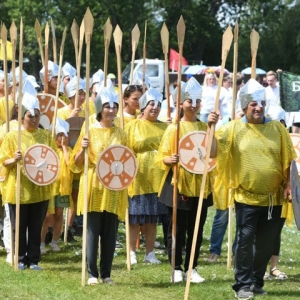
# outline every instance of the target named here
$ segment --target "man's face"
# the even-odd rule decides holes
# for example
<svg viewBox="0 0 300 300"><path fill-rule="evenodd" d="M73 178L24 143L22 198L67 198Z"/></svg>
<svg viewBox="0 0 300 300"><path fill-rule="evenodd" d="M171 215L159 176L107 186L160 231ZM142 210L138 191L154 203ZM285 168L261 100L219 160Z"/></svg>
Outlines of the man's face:
<svg viewBox="0 0 300 300"><path fill-rule="evenodd" d="M267 81L268 85L272 87L273 88L277 87L276 86L277 80L275 76L273 75L268 75L267 77Z"/></svg>
<svg viewBox="0 0 300 300"><path fill-rule="evenodd" d="M261 101L262 106L261 106L257 103L259 102L253 101L248 104L247 108L246 108L243 110L245 115L248 122L248 123L257 124L262 124L264 121L265 105L265 101Z"/></svg>

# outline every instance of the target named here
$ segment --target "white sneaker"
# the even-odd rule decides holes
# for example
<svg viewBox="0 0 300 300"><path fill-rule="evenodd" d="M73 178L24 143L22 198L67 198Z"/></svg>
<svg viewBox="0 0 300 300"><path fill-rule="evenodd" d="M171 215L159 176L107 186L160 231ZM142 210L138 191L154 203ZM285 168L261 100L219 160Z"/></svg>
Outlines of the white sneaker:
<svg viewBox="0 0 300 300"><path fill-rule="evenodd" d="M144 260L144 262L154 264L161 264L161 261L156 258L154 251L151 252L147 255L145 255Z"/></svg>
<svg viewBox="0 0 300 300"><path fill-rule="evenodd" d="M130 251L130 261L131 265L137 264L137 262L136 253L132 251Z"/></svg>
<svg viewBox="0 0 300 300"><path fill-rule="evenodd" d="M174 283L179 283L183 281L182 271L180 270L175 270L174 273ZM171 284L172 282L172 275L171 277Z"/></svg>
<svg viewBox="0 0 300 300"><path fill-rule="evenodd" d="M42 245L41 243L40 248L41 254L46 254L47 252L46 247L45 249L45 244Z"/></svg>
<svg viewBox="0 0 300 300"><path fill-rule="evenodd" d="M6 262L10 264L12 263L11 258L11 254L9 253L7 253Z"/></svg>
<svg viewBox="0 0 300 300"><path fill-rule="evenodd" d="M190 281L192 283L201 283L205 281L205 279L199 275L196 269L192 269ZM188 271L187 271L184 276L184 280L186 281L188 276Z"/></svg>
<svg viewBox="0 0 300 300"><path fill-rule="evenodd" d="M57 243L56 243L52 241L49 245L52 251L57 252L61 251L61 250Z"/></svg>

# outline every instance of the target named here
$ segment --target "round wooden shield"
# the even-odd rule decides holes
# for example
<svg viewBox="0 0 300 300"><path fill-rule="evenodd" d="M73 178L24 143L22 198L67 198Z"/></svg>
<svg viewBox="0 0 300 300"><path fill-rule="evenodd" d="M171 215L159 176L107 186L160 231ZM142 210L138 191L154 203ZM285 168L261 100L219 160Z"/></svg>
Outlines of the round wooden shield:
<svg viewBox="0 0 300 300"><path fill-rule="evenodd" d="M300 174L300 134L295 133L291 133L290 135L294 148L295 151L297 155L296 163L298 171L299 171L299 176Z"/></svg>
<svg viewBox="0 0 300 300"><path fill-rule="evenodd" d="M98 178L105 187L111 190L117 191L122 190L126 188L131 184L135 177L137 172L137 162L135 156L132 151L128 148L124 146L120 145L115 145L109 147L100 154L96 168Z"/></svg>
<svg viewBox="0 0 300 300"><path fill-rule="evenodd" d="M85 118L81 117L74 117L66 119L66 122L68 122L70 126L69 129L69 145L72 149L73 148L76 143L80 134L82 126L85 120Z"/></svg>
<svg viewBox="0 0 300 300"><path fill-rule="evenodd" d="M206 131L194 131L185 135L180 139L179 144L180 163L184 169L192 173L197 174L203 174L205 165L205 155L206 157L205 141ZM208 172L212 170L216 165L216 160L209 158Z"/></svg>
<svg viewBox="0 0 300 300"><path fill-rule="evenodd" d="M40 123L43 127L47 129L52 123L53 115L54 117L55 103L55 96L50 94L43 93L39 93L38 92L37 97L39 99L40 107L41 118L40 119ZM67 104L60 99L58 99L58 109L63 107Z"/></svg>
<svg viewBox="0 0 300 300"><path fill-rule="evenodd" d="M32 146L28 148L24 156L23 165L25 172L27 176L31 181L37 185L41 186L45 186L50 184L54 182L58 176L60 167L59 164L59 159L57 155L54 150L47 146L42 144L38 144Z"/></svg>

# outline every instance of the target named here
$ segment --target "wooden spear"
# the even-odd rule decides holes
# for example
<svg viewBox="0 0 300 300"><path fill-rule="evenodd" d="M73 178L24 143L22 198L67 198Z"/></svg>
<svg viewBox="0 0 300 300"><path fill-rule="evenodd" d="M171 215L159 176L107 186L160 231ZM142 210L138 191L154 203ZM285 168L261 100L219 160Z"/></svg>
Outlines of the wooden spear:
<svg viewBox="0 0 300 300"><path fill-rule="evenodd" d="M53 50L53 59L54 63L58 64L57 63L57 46L56 41L55 28L54 23L51 17L51 28L52 34Z"/></svg>
<svg viewBox="0 0 300 300"><path fill-rule="evenodd" d="M48 66L49 48L49 26L47 21L45 29L45 57L44 74L44 92L47 93L48 93ZM58 84L59 86L59 83Z"/></svg>
<svg viewBox="0 0 300 300"><path fill-rule="evenodd" d="M232 81L233 79L232 94L232 101L231 120L235 120L235 108L237 93L237 75L238 53L238 24L236 21L234 29L234 49L233 70L233 76ZM227 259L227 268L230 269L232 265L232 244L233 222L233 210L234 206L233 204L229 204L228 211L228 238ZM228 190L227 194L229 201L231 194L231 190Z"/></svg>
<svg viewBox="0 0 300 300"><path fill-rule="evenodd" d="M23 92L22 94L23 68L23 22L21 17L20 26L20 31L19 54L19 83L20 91L18 97L18 150L22 151L21 150L21 135L22 113L22 100ZM17 161L17 179L16 202L16 208L15 231L15 241L14 270L17 271L18 269L19 240L20 212L20 197L21 175L21 161Z"/></svg>
<svg viewBox="0 0 300 300"><path fill-rule="evenodd" d="M124 125L123 106L122 90L121 65L121 54L122 40L123 34L119 26L117 25L113 34L116 52L117 58L118 83L119 101L120 128L124 129ZM129 221L129 217L128 206L126 209L125 219L126 233L126 244L127 266L127 270L129 271L131 270L130 249L130 240Z"/></svg>
<svg viewBox="0 0 300 300"><path fill-rule="evenodd" d="M145 22L144 36L143 51L143 70L142 81L142 85L143 93L145 92L146 88L145 82L146 78L145 79L146 75L146 42L147 26L147 19Z"/></svg>
<svg viewBox="0 0 300 300"><path fill-rule="evenodd" d="M88 167L89 163L88 156L88 148L85 148L84 163L84 201L83 224L83 230L82 261L82 286L85 286L86 264L86 255L87 221L88 199ZM90 69L90 53L91 41L94 23L94 19L91 12L89 8L88 8L85 14L84 19L84 27L86 47L86 90L89 91ZM89 134L89 107L88 103L89 99L89 94L87 91L86 96L86 104L87 102L85 113L85 137L88 138Z"/></svg>
<svg viewBox="0 0 300 300"><path fill-rule="evenodd" d="M177 112L176 117L175 145L175 154L178 155L179 151L179 145L180 123L180 109L181 87L180 83L181 79L182 60L183 52L183 47L185 35L185 30L186 28L183 17L181 16L178 22L177 27L177 33L179 52L179 58L178 81L179 83L177 87L178 91L177 96L177 103L176 108ZM176 239L177 212L177 208L178 178L179 171L178 164L175 164L173 170L174 171L173 178L174 185L173 190L173 200L172 223L172 254L171 258L172 274L172 283L174 283L175 263Z"/></svg>
<svg viewBox="0 0 300 300"><path fill-rule="evenodd" d="M16 76L15 72L16 66L15 60L16 62L16 53L17 35L17 28L14 21L13 21L10 28L10 35L12 46L12 76L13 82L12 97L13 103L15 103L16 89Z"/></svg>
<svg viewBox="0 0 300 300"><path fill-rule="evenodd" d="M110 18L108 18L104 26L104 44L105 48L104 63L104 87L106 87L106 83L108 63L108 55L110 42L112 34L112 30L113 30L110 20Z"/></svg>
<svg viewBox="0 0 300 300"><path fill-rule="evenodd" d="M215 130L215 124L213 124L209 134L206 154L204 172L202 178L200 194L198 206L196 219L192 245L189 265L188 276L186 282L186 286L184 299L188 300L189 291L190 285L191 273L194 259L196 243L197 239L201 213L204 195L208 166L208 162L209 162L212 143ZM222 46L222 61L219 79L218 83L218 87L215 100L215 111L219 111L219 102L220 94L225 66L226 61L228 53L229 52L233 37L231 25L226 30L223 35Z"/></svg>
<svg viewBox="0 0 300 300"><path fill-rule="evenodd" d="M60 87L59 84L57 84L55 100L55 104L54 113L52 124L52 136L55 140L56 138L56 122L58 106L59 92ZM60 82L61 78L61 72L63 59L64 47L66 36L67 27L65 27L64 30L63 34L62 39L60 50L59 69L58 73L58 77L57 82Z"/></svg>
<svg viewBox="0 0 300 300"><path fill-rule="evenodd" d="M132 41L132 57L131 64L130 81L130 85L132 85L133 77L133 73L134 65L135 55L136 51L140 36L140 31L138 25L136 24L131 33Z"/></svg>
<svg viewBox="0 0 300 300"><path fill-rule="evenodd" d="M259 42L259 40L260 36L259 36L258 32L253 29L250 35L251 53L252 58L251 71L251 78L255 79L256 75L256 59Z"/></svg>
<svg viewBox="0 0 300 300"><path fill-rule="evenodd" d="M165 63L165 94L167 101L167 117L169 118L171 117L170 104L170 96L169 81L168 62L169 42L169 32L167 27L165 23L164 23L162 28L161 31L161 38L163 51L164 55Z"/></svg>
<svg viewBox="0 0 300 300"><path fill-rule="evenodd" d="M13 21L10 28L10 34L12 45L13 50L12 57L12 70L13 84L13 88L12 95L13 95L12 99L14 104L15 104L16 90L17 89L16 84L16 77L15 70L16 66L15 62L16 58L16 54L17 34L17 28L14 22L15 21ZM11 263L13 266L14 262L14 246L13 239L14 241L13 235L12 226L10 226L10 253ZM20 189L18 188L17 187L16 198L20 199L20 196L17 194L20 194ZM6 128L9 132L9 117L6 121ZM18 178L17 177L17 182L18 182ZM18 183L17 184L18 187Z"/></svg>
<svg viewBox="0 0 300 300"><path fill-rule="evenodd" d="M41 28L39 21L36 19L35 24L35 29L40 52L42 64L44 67L45 63L44 54L42 45L42 41Z"/></svg>

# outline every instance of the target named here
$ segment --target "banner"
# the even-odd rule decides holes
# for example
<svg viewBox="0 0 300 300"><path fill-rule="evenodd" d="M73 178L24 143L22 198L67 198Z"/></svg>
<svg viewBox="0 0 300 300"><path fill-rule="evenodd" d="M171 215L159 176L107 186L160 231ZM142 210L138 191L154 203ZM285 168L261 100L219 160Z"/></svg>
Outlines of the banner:
<svg viewBox="0 0 300 300"><path fill-rule="evenodd" d="M7 60L10 60L11 62L12 58L12 46L11 42L7 41L6 43L7 55ZM0 60L3 60L3 52L2 45L2 41L0 38Z"/></svg>
<svg viewBox="0 0 300 300"><path fill-rule="evenodd" d="M170 48L169 63L169 69L172 69L174 71L178 71L179 67L179 53L174 50L175 49ZM182 56L182 65L188 65L188 63L186 59Z"/></svg>
<svg viewBox="0 0 300 300"><path fill-rule="evenodd" d="M288 72L282 71L284 72L279 73L280 91L280 100L282 108L287 112L300 111L300 75L298 75Z"/></svg>

